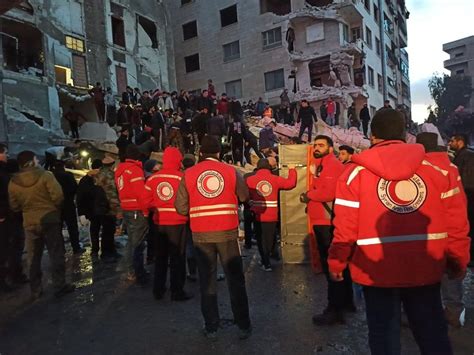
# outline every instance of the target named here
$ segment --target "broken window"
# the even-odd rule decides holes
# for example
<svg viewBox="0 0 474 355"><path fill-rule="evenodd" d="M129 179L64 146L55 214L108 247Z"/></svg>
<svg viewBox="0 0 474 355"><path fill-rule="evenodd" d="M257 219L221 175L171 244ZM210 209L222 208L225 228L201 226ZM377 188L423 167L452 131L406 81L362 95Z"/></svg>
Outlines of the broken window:
<svg viewBox="0 0 474 355"><path fill-rule="evenodd" d="M198 36L197 29L197 21L193 21L182 25L183 35L183 40L186 40L197 37Z"/></svg>
<svg viewBox="0 0 474 355"><path fill-rule="evenodd" d="M309 65L310 80L311 86L320 87L324 84L328 84L333 85L333 83L328 82L330 75L330 56L328 55L321 58L315 59L310 62Z"/></svg>
<svg viewBox="0 0 474 355"><path fill-rule="evenodd" d="M265 85L265 91L270 91L280 89L285 87L284 73L284 69L280 69L273 71L264 73Z"/></svg>
<svg viewBox="0 0 474 355"><path fill-rule="evenodd" d="M365 70L363 66L362 68L354 69L354 84L359 87L363 87L363 86L365 82Z"/></svg>
<svg viewBox="0 0 474 355"><path fill-rule="evenodd" d="M306 0L307 3L312 6L321 7L329 5L333 3L335 1L333 0Z"/></svg>
<svg viewBox="0 0 474 355"><path fill-rule="evenodd" d="M152 48L158 48L158 44L157 31L156 24L152 21L146 18L139 15L138 16L138 23L148 36L152 43Z"/></svg>
<svg viewBox="0 0 474 355"><path fill-rule="evenodd" d="M237 11L237 5L233 5L224 9L220 10L221 26L221 27L225 27L234 23L238 22Z"/></svg>
<svg viewBox="0 0 474 355"><path fill-rule="evenodd" d="M185 67L186 73L190 73L191 72L200 70L200 66L199 55L197 52L196 54L189 56L187 56L183 59L185 59Z"/></svg>
<svg viewBox="0 0 474 355"><path fill-rule="evenodd" d="M232 60L239 59L240 57L240 46L239 41L235 41L230 43L223 46L224 56L224 62L230 61Z"/></svg>
<svg viewBox="0 0 474 355"><path fill-rule="evenodd" d="M263 43L263 49L268 49L277 47L281 46L282 42L282 36L281 27L279 27L268 31L266 31L262 33Z"/></svg>
<svg viewBox="0 0 474 355"><path fill-rule="evenodd" d="M125 31L123 17L123 7L117 4L111 2L111 8L112 14L111 19L112 33L113 43L121 47L126 47L125 40Z"/></svg>
<svg viewBox="0 0 474 355"><path fill-rule="evenodd" d="M27 24L14 21L2 18L2 31L0 34L2 37L2 47L4 62L4 69L39 76L43 76L44 62L43 39L43 35L38 29Z"/></svg>
<svg viewBox="0 0 474 355"><path fill-rule="evenodd" d="M85 49L84 48L84 41L80 39L74 37L68 36L66 36L66 47L73 50L83 53Z"/></svg>
<svg viewBox="0 0 474 355"><path fill-rule="evenodd" d="M35 116L35 115L29 113L29 112L22 111L16 110L18 109L12 108L16 111L19 112L25 116L28 119L34 122L40 126L43 127L44 123L43 118Z"/></svg>
<svg viewBox="0 0 474 355"><path fill-rule="evenodd" d="M261 14L269 12L271 12L277 15L285 15L291 12L291 1L289 0L260 0L260 6Z"/></svg>

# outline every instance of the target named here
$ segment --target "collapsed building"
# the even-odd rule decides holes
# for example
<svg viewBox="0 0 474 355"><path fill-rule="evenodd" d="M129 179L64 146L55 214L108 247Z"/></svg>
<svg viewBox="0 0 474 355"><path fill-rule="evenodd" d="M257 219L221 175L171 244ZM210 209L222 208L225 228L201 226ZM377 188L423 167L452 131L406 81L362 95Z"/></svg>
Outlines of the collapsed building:
<svg viewBox="0 0 474 355"><path fill-rule="evenodd" d="M142 0L129 1L123 0L30 0L26 1L6 0L2 2L0 21L0 104L0 141L7 142L12 153L27 147L41 153L48 146L64 139L69 128L62 115L72 104L88 120L89 130L104 136L108 134L106 125L99 125L94 103L87 91L99 81L104 88L109 87L118 98L128 85L143 90L175 87L173 52L170 43L171 34L166 26L169 21L162 2Z"/></svg>
<svg viewBox="0 0 474 355"><path fill-rule="evenodd" d="M372 114L383 105L384 100L389 100L393 107L403 107L407 113L411 107L408 72L407 35L406 21L409 15L403 0L262 0L245 3L233 1L207 0L165 0L173 17L181 20L173 22L177 80L178 86L196 92L205 87L208 79L212 79L217 90L245 101L261 97L267 102L278 107L283 89L288 89L292 100L308 99L317 110L324 99L331 97L337 102L340 126L345 126L347 118L347 108L354 100L359 111L366 102Z"/></svg>

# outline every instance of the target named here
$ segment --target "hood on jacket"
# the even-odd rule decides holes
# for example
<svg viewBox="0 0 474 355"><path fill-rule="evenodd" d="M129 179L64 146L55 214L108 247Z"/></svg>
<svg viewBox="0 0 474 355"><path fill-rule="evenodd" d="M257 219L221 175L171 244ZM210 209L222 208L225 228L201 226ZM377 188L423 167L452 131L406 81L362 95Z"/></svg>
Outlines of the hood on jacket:
<svg viewBox="0 0 474 355"><path fill-rule="evenodd" d="M164 150L163 159L163 169L178 170L181 168L181 164L183 157L179 149L174 147L168 147Z"/></svg>
<svg viewBox="0 0 474 355"><path fill-rule="evenodd" d="M117 167L116 172L118 176L122 175L125 170L136 167L141 168L139 169L143 170L143 166L141 161L126 159L126 161L122 163L120 163Z"/></svg>
<svg viewBox="0 0 474 355"><path fill-rule="evenodd" d="M12 180L11 178L12 183L13 183L25 188L30 187L36 184L41 177L42 175L46 173L42 168L36 167L31 167L23 169L21 171L13 175Z"/></svg>
<svg viewBox="0 0 474 355"><path fill-rule="evenodd" d="M352 162L362 166L369 170L376 175L386 180L394 181L405 180L411 178L422 163L425 157L425 152L424 147L420 144L407 144L401 141L395 141L391 140L382 142L361 153L352 156Z"/></svg>

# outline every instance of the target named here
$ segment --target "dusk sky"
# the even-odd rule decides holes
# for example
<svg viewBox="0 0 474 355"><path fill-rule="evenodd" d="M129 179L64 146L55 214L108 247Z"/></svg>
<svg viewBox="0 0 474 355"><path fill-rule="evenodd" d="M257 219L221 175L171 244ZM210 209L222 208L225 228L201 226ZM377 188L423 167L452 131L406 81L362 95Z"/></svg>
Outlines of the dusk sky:
<svg viewBox="0 0 474 355"><path fill-rule="evenodd" d="M434 72L444 73L443 61L450 57L441 49L444 43L474 35L474 26L473 22L474 6L474 0L406 0L406 6L411 15L408 21L408 46L407 50L409 54L412 107L412 117L417 122L423 122L428 115L427 108L432 102L427 84Z"/></svg>

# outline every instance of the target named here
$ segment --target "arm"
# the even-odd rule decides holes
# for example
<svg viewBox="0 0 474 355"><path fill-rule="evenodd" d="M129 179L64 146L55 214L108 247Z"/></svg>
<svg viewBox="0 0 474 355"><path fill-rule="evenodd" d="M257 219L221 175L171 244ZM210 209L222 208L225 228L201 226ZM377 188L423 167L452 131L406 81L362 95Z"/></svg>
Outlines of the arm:
<svg viewBox="0 0 474 355"><path fill-rule="evenodd" d="M313 107L312 109L312 117L314 118L314 122L317 122L318 118L317 120L317 117L316 113Z"/></svg>
<svg viewBox="0 0 474 355"><path fill-rule="evenodd" d="M45 172L44 178L45 180L45 186L50 196L51 200L56 207L61 208L64 198L63 192L61 186L56 179L53 174L49 172Z"/></svg>
<svg viewBox="0 0 474 355"><path fill-rule="evenodd" d="M334 207L335 217L333 222L335 227L333 240L330 247L328 261L330 273L338 275L342 273L350 260L355 244L358 238L359 207L360 195L359 197L360 175L352 181L350 185L347 185L347 174L344 174L342 178L338 180L336 190L336 199ZM342 204L337 201L343 200L347 203ZM348 201L352 202L348 208ZM338 279L341 279L341 274Z"/></svg>
<svg viewBox="0 0 474 355"><path fill-rule="evenodd" d="M296 187L297 181L297 174L296 169L293 168L289 169L288 178L278 177L278 184L280 189L285 190L290 190Z"/></svg>
<svg viewBox="0 0 474 355"><path fill-rule="evenodd" d="M22 210L22 206L20 201L19 200L15 190L15 185L13 185L11 181L8 186L8 192L9 206L12 211L17 212L21 212Z"/></svg>
<svg viewBox="0 0 474 355"><path fill-rule="evenodd" d="M236 183L236 194L240 202L244 202L248 200L249 198L249 192L248 187L244 179L240 173L236 169L236 178L237 176Z"/></svg>
<svg viewBox="0 0 474 355"><path fill-rule="evenodd" d="M178 188L177 195L174 205L178 214L185 216L189 215L189 195L187 189L186 191L185 178L183 175L183 177Z"/></svg>
<svg viewBox="0 0 474 355"><path fill-rule="evenodd" d="M141 210L142 210L144 216L148 216L150 204L149 195L145 189L145 179L143 175L142 171L138 170L131 176L130 183L135 195L136 196Z"/></svg>

